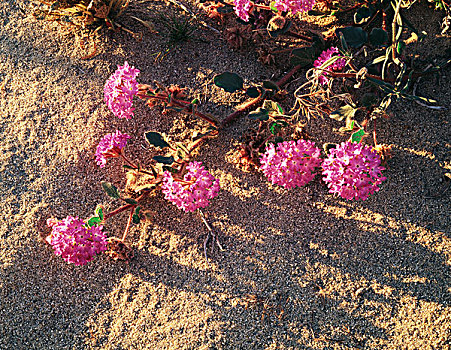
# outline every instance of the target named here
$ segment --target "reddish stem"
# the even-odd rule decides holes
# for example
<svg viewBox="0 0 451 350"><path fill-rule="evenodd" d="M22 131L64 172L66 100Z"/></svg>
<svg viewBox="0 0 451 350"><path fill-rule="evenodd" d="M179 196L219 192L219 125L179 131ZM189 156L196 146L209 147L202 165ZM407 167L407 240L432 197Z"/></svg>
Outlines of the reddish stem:
<svg viewBox="0 0 451 350"><path fill-rule="evenodd" d="M124 211L133 207L136 207L136 204L126 204L116 209L111 212L104 215L104 221L105 221L114 216ZM149 193L150 192L146 191L135 200L138 202L140 201L149 195Z"/></svg>
<svg viewBox="0 0 451 350"><path fill-rule="evenodd" d="M121 241L124 242L127 235L130 229L133 215L135 210L136 205L132 207L130 212L129 217L126 228L122 237Z"/></svg>

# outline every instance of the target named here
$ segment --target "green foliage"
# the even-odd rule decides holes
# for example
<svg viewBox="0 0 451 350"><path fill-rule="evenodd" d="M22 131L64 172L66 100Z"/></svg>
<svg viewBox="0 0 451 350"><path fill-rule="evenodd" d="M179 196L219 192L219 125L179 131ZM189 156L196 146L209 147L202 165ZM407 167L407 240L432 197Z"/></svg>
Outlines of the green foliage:
<svg viewBox="0 0 451 350"><path fill-rule="evenodd" d="M250 112L248 116L249 116L250 119L257 120L265 121L269 119L269 112L265 108L259 107L257 110Z"/></svg>
<svg viewBox="0 0 451 350"><path fill-rule="evenodd" d="M153 159L159 163L165 164L167 165L171 165L174 161L175 160L173 156L168 157L160 156L154 156Z"/></svg>
<svg viewBox="0 0 451 350"><path fill-rule="evenodd" d="M145 138L149 144L154 146L158 148L164 148L169 147L169 145L164 139L162 135L157 132L147 132L143 135L145 135Z"/></svg>
<svg viewBox="0 0 451 350"><path fill-rule="evenodd" d="M369 40L371 44L372 45L377 47L382 46L388 43L389 39L388 33L384 30L381 28L373 28L369 36Z"/></svg>
<svg viewBox="0 0 451 350"><path fill-rule="evenodd" d="M214 77L214 84L228 92L232 93L243 88L244 81L242 77L235 73L228 72L224 72L224 73L218 75Z"/></svg>
<svg viewBox="0 0 451 350"><path fill-rule="evenodd" d="M336 34L341 33L343 36L344 40L348 46L355 48L359 48L365 44L368 38L368 35L362 28L358 27L347 27L343 28L337 29Z"/></svg>
<svg viewBox="0 0 451 350"><path fill-rule="evenodd" d="M107 195L113 198L118 199L120 198L118 190L114 185L109 182L102 182L101 184L103 189Z"/></svg>

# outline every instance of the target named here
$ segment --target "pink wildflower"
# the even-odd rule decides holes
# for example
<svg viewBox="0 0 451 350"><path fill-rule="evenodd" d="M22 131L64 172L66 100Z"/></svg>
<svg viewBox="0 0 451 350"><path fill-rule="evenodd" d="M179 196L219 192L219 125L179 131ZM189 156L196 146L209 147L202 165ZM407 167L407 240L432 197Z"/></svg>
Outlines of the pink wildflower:
<svg viewBox="0 0 451 350"><path fill-rule="evenodd" d="M234 7L236 15L244 21L247 22L249 21L249 12L251 8L251 2L248 0L234 0L235 7L234 5Z"/></svg>
<svg viewBox="0 0 451 350"><path fill-rule="evenodd" d="M204 169L200 162L190 162L187 167L188 172L184 176L183 180L174 179L171 173L167 171L164 172L163 177L163 183L161 187L162 191L165 195L165 199L170 201L180 209L192 212L199 208L203 208L209 206L209 200L217 196L220 188L219 185L219 181Z"/></svg>
<svg viewBox="0 0 451 350"><path fill-rule="evenodd" d="M335 148L331 149L329 156L324 161L322 166L323 170L324 180L329 188L329 193L337 193L342 197L349 200L354 199L367 199L369 195L379 190L378 185L382 183L386 178L382 176L381 171L386 169L380 165L381 161L378 154L368 146L358 143L344 142Z"/></svg>
<svg viewBox="0 0 451 350"><path fill-rule="evenodd" d="M318 59L314 61L314 67L321 67L323 63L327 61L334 56L344 57L339 54L339 50L335 47L331 47L331 48L327 50L322 52ZM346 64L346 60L343 58L339 58L333 62L330 66L324 68L328 70L337 71L342 70ZM322 73L319 78L320 83L323 85L327 84L329 80L325 75L328 73Z"/></svg>
<svg viewBox="0 0 451 350"><path fill-rule="evenodd" d="M277 10L285 12L290 10L293 15L297 13L298 12L306 12L310 11L313 7L315 3L315 0L276 0L274 5Z"/></svg>
<svg viewBox="0 0 451 350"><path fill-rule="evenodd" d="M297 142L293 141L287 141L277 144L277 148L272 144L268 145L265 153L260 160L261 164L260 168L272 183L280 185L286 188L293 188L297 186L301 187L311 181L315 177L314 170L321 164L320 153L320 149L316 148L312 141L298 140Z"/></svg>
<svg viewBox="0 0 451 350"><path fill-rule="evenodd" d="M52 232L45 240L53 247L56 255L61 255L66 262L77 265L83 265L92 260L95 255L107 249L107 241L102 226L94 226L90 228L86 227L84 222L76 217L67 216L67 218L60 221L53 219L47 219L47 225L52 228Z"/></svg>
<svg viewBox="0 0 451 350"><path fill-rule="evenodd" d="M104 167L106 163L108 158L112 158L119 157L122 151L122 148L126 146L127 140L131 137L127 134L124 134L119 131L115 131L117 132L105 135L98 145L95 155L96 157L96 161L100 167Z"/></svg>
<svg viewBox="0 0 451 350"><path fill-rule="evenodd" d="M129 66L130 65L125 61L123 66L118 66L118 68L107 81L104 88L104 99L108 107L116 117L130 119L133 115L134 108L132 108L133 96L137 94L138 90L138 84L135 78L139 74L139 70Z"/></svg>

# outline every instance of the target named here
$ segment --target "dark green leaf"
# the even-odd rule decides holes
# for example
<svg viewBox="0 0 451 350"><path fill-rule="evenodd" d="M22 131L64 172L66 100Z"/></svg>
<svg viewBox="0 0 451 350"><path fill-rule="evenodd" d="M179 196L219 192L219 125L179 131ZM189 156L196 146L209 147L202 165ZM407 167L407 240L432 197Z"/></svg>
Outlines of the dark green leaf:
<svg viewBox="0 0 451 350"><path fill-rule="evenodd" d="M127 204L136 205L137 203L137 201L135 199L131 198L123 198L123 199Z"/></svg>
<svg viewBox="0 0 451 350"><path fill-rule="evenodd" d="M174 157L172 156L168 157L160 156L154 156L153 159L159 163L170 165L174 162Z"/></svg>
<svg viewBox="0 0 451 350"><path fill-rule="evenodd" d="M277 102L270 100L265 100L262 107L267 110L270 115L283 115L284 113L283 109L282 108Z"/></svg>
<svg viewBox="0 0 451 350"><path fill-rule="evenodd" d="M365 6L363 6L358 9L354 15L354 22L357 24L362 24L368 21L371 16L372 16L373 12L371 9Z"/></svg>
<svg viewBox="0 0 451 350"><path fill-rule="evenodd" d="M96 216L92 216L94 217L89 218L87 223L88 227L91 227L102 222L102 219Z"/></svg>
<svg viewBox="0 0 451 350"><path fill-rule="evenodd" d="M199 103L199 99L196 98L192 100L191 103L191 104L195 105Z"/></svg>
<svg viewBox="0 0 451 350"><path fill-rule="evenodd" d="M169 147L169 145L164 139L162 135L157 132L147 132L144 134L146 139L149 143L150 144L156 147L161 148Z"/></svg>
<svg viewBox="0 0 451 350"><path fill-rule="evenodd" d="M342 121L344 118L351 119L353 118L357 110L357 109L349 105L344 105L346 106L341 107L337 110L331 113L330 116L333 119L340 121Z"/></svg>
<svg viewBox="0 0 451 350"><path fill-rule="evenodd" d="M372 46L382 46L388 42L389 38L388 33L384 30L381 28L373 28L369 36L369 40ZM385 60L385 56L381 56L384 57Z"/></svg>
<svg viewBox="0 0 451 350"><path fill-rule="evenodd" d="M402 54L403 51L406 46L405 42L403 41L399 41L397 45L397 52L398 54Z"/></svg>
<svg viewBox="0 0 451 350"><path fill-rule="evenodd" d="M219 7L215 10L219 13L221 13L225 14L234 12L233 6L227 5L229 6L225 6Z"/></svg>
<svg viewBox="0 0 451 350"><path fill-rule="evenodd" d="M270 132L274 135L275 135L280 132L281 129L285 126L287 126L287 123L285 122L274 122L270 127Z"/></svg>
<svg viewBox="0 0 451 350"><path fill-rule="evenodd" d="M337 36L339 37L340 41L343 51L347 52L348 50L348 44L346 42L345 37L342 32L340 32L336 31Z"/></svg>
<svg viewBox="0 0 451 350"><path fill-rule="evenodd" d="M117 189L114 185L108 182L101 182L103 189L106 193L110 197L118 199L120 197Z"/></svg>
<svg viewBox="0 0 451 350"><path fill-rule="evenodd" d="M162 167L164 171L168 171L172 173L177 173L178 171L178 170L172 167L165 165Z"/></svg>
<svg viewBox="0 0 451 350"><path fill-rule="evenodd" d="M366 107L370 107L377 104L378 100L378 98L376 94L374 93L366 93L364 94L363 94L359 101L362 106Z"/></svg>
<svg viewBox="0 0 451 350"><path fill-rule="evenodd" d="M344 27L346 28L341 28L337 30L337 33L342 33L346 42L346 44L354 48L359 48L365 44L368 38L368 35L362 28L358 27Z"/></svg>
<svg viewBox="0 0 451 350"><path fill-rule="evenodd" d="M140 222L140 216L136 214L133 214L132 217L132 222L135 224L139 224Z"/></svg>
<svg viewBox="0 0 451 350"><path fill-rule="evenodd" d="M104 219L103 210L102 205L101 207L100 205L96 207L95 214L102 220Z"/></svg>
<svg viewBox="0 0 451 350"><path fill-rule="evenodd" d="M129 169L133 170L134 168L129 165L124 164L123 167L123 168L128 169Z"/></svg>
<svg viewBox="0 0 451 350"><path fill-rule="evenodd" d="M279 91L280 89L277 84L269 80L266 80L263 82L263 86L264 88L276 91Z"/></svg>
<svg viewBox="0 0 451 350"><path fill-rule="evenodd" d="M246 91L246 93L249 97L254 98L258 97L260 94L259 90L255 87L249 87Z"/></svg>
<svg viewBox="0 0 451 350"><path fill-rule="evenodd" d="M243 89L244 79L238 75L239 74L228 72L226 72L221 74L214 77L214 81L215 85L224 89L225 91L233 93L235 91Z"/></svg>
<svg viewBox="0 0 451 350"><path fill-rule="evenodd" d="M258 108L258 109L249 113L248 117L254 120L258 120L265 121L269 119L269 112L265 109L261 107Z"/></svg>
<svg viewBox="0 0 451 350"><path fill-rule="evenodd" d="M351 135L351 142L355 142L357 143L361 142L362 139L365 134L365 133L363 129L360 129L360 130L356 132Z"/></svg>
<svg viewBox="0 0 451 350"><path fill-rule="evenodd" d="M291 59L291 64L294 65L301 65L301 67L304 67L311 66L316 59L317 57L316 48L311 46L309 47L299 48L292 50L292 53L293 57Z"/></svg>

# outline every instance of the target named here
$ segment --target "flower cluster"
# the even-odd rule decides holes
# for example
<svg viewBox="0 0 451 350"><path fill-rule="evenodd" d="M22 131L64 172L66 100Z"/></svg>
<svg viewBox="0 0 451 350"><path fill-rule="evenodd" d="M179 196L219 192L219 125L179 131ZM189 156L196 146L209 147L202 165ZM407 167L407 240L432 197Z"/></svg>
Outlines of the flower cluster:
<svg viewBox="0 0 451 350"><path fill-rule="evenodd" d="M306 12L312 10L313 7L315 3L315 0L276 0L274 4L274 7L278 10L283 12L290 11L293 15L297 13L298 12Z"/></svg>
<svg viewBox="0 0 451 350"><path fill-rule="evenodd" d="M272 144L266 147L266 151L260 159L261 164L260 168L272 183L280 185L286 188L293 188L297 186L303 186L312 180L315 175L313 170L321 164L320 153L320 149L316 148L312 141L298 140L297 142L293 141L287 141L277 144L277 148Z"/></svg>
<svg viewBox="0 0 451 350"><path fill-rule="evenodd" d="M331 47L330 49L323 51L316 61L315 59L313 66L317 68L322 66L324 62L328 61L328 60L334 56L340 57L333 62L330 66L326 67L326 69L336 71L342 70L346 64L346 60L339 54L339 50L335 47ZM326 85L329 80L325 75L328 74L323 72L320 76L319 80L322 85Z"/></svg>
<svg viewBox="0 0 451 350"><path fill-rule="evenodd" d="M179 179L174 179L171 173L167 171L164 172L163 177L163 182L161 187L162 191L165 195L165 198L184 211L194 211L199 208L203 208L209 205L209 200L217 196L219 189L219 181L206 171L200 162L190 162L187 166L187 172L185 175L183 180Z"/></svg>
<svg viewBox="0 0 451 350"><path fill-rule="evenodd" d="M130 66L126 61L123 66L118 66L118 68L107 81L104 88L104 99L108 107L116 117L130 119L133 115L134 108L132 106L133 98L138 92L138 85L136 78L140 71Z"/></svg>
<svg viewBox="0 0 451 350"><path fill-rule="evenodd" d="M52 228L51 234L45 239L54 249L56 255L61 255L66 262L77 265L83 265L92 260L95 255L107 249L107 238L102 230L103 226L87 228L84 222L76 217L69 216L61 221L54 219L48 219L46 224Z"/></svg>
<svg viewBox="0 0 451 350"><path fill-rule="evenodd" d="M368 146L358 143L344 142L331 150L329 156L324 161L322 166L323 170L324 180L329 188L329 193L337 193L342 197L349 200L354 199L367 199L369 195L379 190L378 185L382 183L386 178L382 176L381 171L385 169L381 164L380 158L378 154Z"/></svg>
<svg viewBox="0 0 451 350"><path fill-rule="evenodd" d="M104 167L108 158L112 158L121 156L122 148L126 146L127 140L131 137L127 134L119 132L121 131L117 131L114 133L108 134L104 136L104 137L100 142L97 147L95 155L96 157L96 161L100 167Z"/></svg>
<svg viewBox="0 0 451 350"><path fill-rule="evenodd" d="M236 15L244 21L246 22L249 21L249 12L252 6L251 2L248 0L234 0L234 4L235 4L234 8Z"/></svg>

